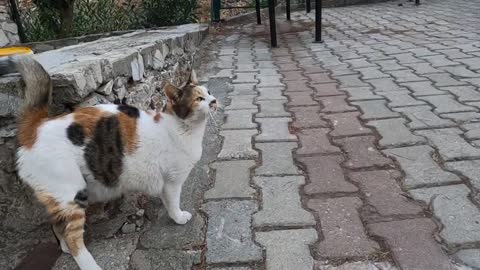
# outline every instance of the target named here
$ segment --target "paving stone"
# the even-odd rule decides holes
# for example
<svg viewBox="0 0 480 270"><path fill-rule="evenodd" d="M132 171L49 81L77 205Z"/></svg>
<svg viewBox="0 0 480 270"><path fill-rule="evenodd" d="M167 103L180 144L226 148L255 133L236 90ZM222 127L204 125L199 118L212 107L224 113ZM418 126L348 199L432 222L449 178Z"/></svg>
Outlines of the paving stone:
<svg viewBox="0 0 480 270"><path fill-rule="evenodd" d="M258 81L259 80L255 79L256 73L235 73L235 77L236 77L232 82L235 84L254 83L257 83Z"/></svg>
<svg viewBox="0 0 480 270"><path fill-rule="evenodd" d="M315 96L319 97L326 96L343 95L343 94L338 88L338 84L336 83L328 83L324 84L314 84L310 85L315 91Z"/></svg>
<svg viewBox="0 0 480 270"><path fill-rule="evenodd" d="M454 245L478 241L480 240L480 210L470 201L468 197L471 191L464 185L453 185L451 186L446 186L412 190L411 194L416 199L432 205L434 216L443 224L443 228L439 234L448 245Z"/></svg>
<svg viewBox="0 0 480 270"><path fill-rule="evenodd" d="M462 112L469 111L475 111L479 110L473 107L464 105L455 100L452 95L440 95L436 96L424 96L419 98L428 102L434 106L435 108L434 112L439 114L444 113Z"/></svg>
<svg viewBox="0 0 480 270"><path fill-rule="evenodd" d="M256 232L256 241L266 248L266 270L289 270L293 269L304 270L308 270L313 269L313 259L310 253L309 246L317 240L317 234L314 229L301 229L297 230L287 230L263 232Z"/></svg>
<svg viewBox="0 0 480 270"><path fill-rule="evenodd" d="M256 142L277 141L297 141L297 137L289 132L288 124L293 120L290 118L257 118L256 120L260 125L260 133L255 139Z"/></svg>
<svg viewBox="0 0 480 270"><path fill-rule="evenodd" d="M255 144L255 147L262 151L262 165L258 167L255 171L255 175L289 175L298 174L299 172L293 161L292 150L297 147L297 143L289 142L283 142L281 143L259 143Z"/></svg>
<svg viewBox="0 0 480 270"><path fill-rule="evenodd" d="M346 101L347 97L342 95L343 96L333 96L319 97L318 99L322 104L324 108L320 112L327 113L332 113L343 112L356 111L358 110L354 107L349 105Z"/></svg>
<svg viewBox="0 0 480 270"><path fill-rule="evenodd" d="M427 81L422 81L424 82L418 82L404 83L400 85L405 86L412 90L414 96L420 96L439 95L443 95L446 93L443 91L441 91L437 88L432 86L432 83Z"/></svg>
<svg viewBox="0 0 480 270"><path fill-rule="evenodd" d="M348 93L349 97L347 100L350 101L372 100L381 99L385 99L381 96L377 95L373 93L370 87L355 87L351 88L344 88L340 89L340 91L344 91Z"/></svg>
<svg viewBox="0 0 480 270"><path fill-rule="evenodd" d="M417 58L411 53L400 53L398 54L392 55L392 57L396 58L400 64L404 64L413 63L422 62L422 60ZM401 52L403 51L398 51Z"/></svg>
<svg viewBox="0 0 480 270"><path fill-rule="evenodd" d="M464 137L467 139L471 140L476 139L480 139L480 123L466 123L461 126L463 130L466 130L465 134L464 132Z"/></svg>
<svg viewBox="0 0 480 270"><path fill-rule="evenodd" d="M474 58L460 59L455 60L459 62L460 62L468 66L468 68L472 69L473 70L477 70L477 72L480 68L480 57L472 57Z"/></svg>
<svg viewBox="0 0 480 270"><path fill-rule="evenodd" d="M286 72L282 72L284 82L285 81L293 81L304 80L306 77L299 71L290 71Z"/></svg>
<svg viewBox="0 0 480 270"><path fill-rule="evenodd" d="M315 225L316 223L312 214L304 209L302 207L299 191L300 187L305 184L305 180L303 176L287 176L283 177L254 177L254 183L261 188L262 202L261 210L253 215L253 227L276 226L294 226Z"/></svg>
<svg viewBox="0 0 480 270"><path fill-rule="evenodd" d="M460 63L452 61L448 59L447 58L446 56L442 55L433 55L435 56L430 56L422 57L422 58L431 63L433 67L437 67L452 66L457 65Z"/></svg>
<svg viewBox="0 0 480 270"><path fill-rule="evenodd" d="M383 238L391 248L395 262L403 269L426 269L453 270L455 269L447 256L432 236L436 230L435 224L432 220L424 218L377 223L368 225L370 232Z"/></svg>
<svg viewBox="0 0 480 270"><path fill-rule="evenodd" d="M283 72L284 71L300 71L300 69L297 64L293 63L285 63L277 62L278 64L279 70Z"/></svg>
<svg viewBox="0 0 480 270"><path fill-rule="evenodd" d="M302 106L317 105L318 103L317 101L313 100L312 95L313 95L313 91L309 91L311 92L285 92L285 95L289 98L289 102L286 104L289 106Z"/></svg>
<svg viewBox="0 0 480 270"><path fill-rule="evenodd" d="M434 74L426 74L422 76L428 77L432 82L433 80L435 87L451 86L466 85L466 83L455 79L449 74L447 73L438 73Z"/></svg>
<svg viewBox="0 0 480 270"><path fill-rule="evenodd" d="M222 263L245 262L262 260L262 249L254 243L251 228L251 216L257 209L257 205L252 201L222 200L224 201L215 201L204 204L202 208L204 209L208 217L207 239L206 263Z"/></svg>
<svg viewBox="0 0 480 270"><path fill-rule="evenodd" d="M214 75L208 77L211 78L233 78L233 69L222 69Z"/></svg>
<svg viewBox="0 0 480 270"><path fill-rule="evenodd" d="M407 69L401 65L398 64L397 60L382 60L380 61L375 61L374 63L380 66L383 72L384 71L389 71Z"/></svg>
<svg viewBox="0 0 480 270"><path fill-rule="evenodd" d="M432 67L431 64L427 63L410 63L408 64L403 64L411 69L413 69L415 73L420 75L424 74L435 73L441 73L442 71L442 70Z"/></svg>
<svg viewBox="0 0 480 270"><path fill-rule="evenodd" d="M286 81L284 82L286 86L286 92L309 92L313 89L308 86L308 81L306 80L299 80L295 81Z"/></svg>
<svg viewBox="0 0 480 270"><path fill-rule="evenodd" d="M334 130L330 134L330 136L349 136L356 135L371 134L372 132L370 128L364 127L362 125L358 119L358 116L361 114L358 112L351 112L347 113L343 113L331 114L323 116L323 117L331 122Z"/></svg>
<svg viewBox="0 0 480 270"><path fill-rule="evenodd" d="M396 118L392 119L378 120L368 122L367 125L375 127L382 137L379 141L379 145L385 147L399 146L406 145L410 145L420 143L425 143L426 139L420 136L415 135L411 133L409 129L405 126L406 120L402 118Z"/></svg>
<svg viewBox="0 0 480 270"><path fill-rule="evenodd" d="M376 79L365 81L373 85L375 93L376 92L385 92L398 91L405 90L405 88L400 86L395 82L393 78L379 78L381 79Z"/></svg>
<svg viewBox="0 0 480 270"><path fill-rule="evenodd" d="M256 95L255 88L255 84L233 84L233 91L229 93L230 96L243 95Z"/></svg>
<svg viewBox="0 0 480 270"><path fill-rule="evenodd" d="M461 82L458 83L462 83L466 84L468 81L468 83L478 87L480 87L480 78L470 78L466 79L461 79Z"/></svg>
<svg viewBox="0 0 480 270"><path fill-rule="evenodd" d="M340 83L342 87L367 87L368 85L359 78L359 75L349 75L345 76L337 76L336 79L339 80Z"/></svg>
<svg viewBox="0 0 480 270"><path fill-rule="evenodd" d="M475 122L480 120L480 113L474 112L460 112L458 113L447 113L441 114L441 117L444 118L450 119L460 124L468 123L471 122Z"/></svg>
<svg viewBox="0 0 480 270"><path fill-rule="evenodd" d="M248 267L225 267L215 268L207 267L207 270L252 270L252 268Z"/></svg>
<svg viewBox="0 0 480 270"><path fill-rule="evenodd" d="M276 65L275 67L275 62L273 61L257 61L257 67L259 68L276 69L277 67Z"/></svg>
<svg viewBox="0 0 480 270"><path fill-rule="evenodd" d="M447 119L443 119L439 117L431 111L433 109L427 105L425 106L419 106L400 108L394 108L394 110L403 114L411 121L406 125L412 129L427 128L431 128L446 127L454 125L452 121Z"/></svg>
<svg viewBox="0 0 480 270"><path fill-rule="evenodd" d="M250 169L255 166L255 162L252 160L240 160L236 161L231 161L215 162L210 167L216 170L214 187L207 191L204 196L207 199L232 198L252 198L256 192L253 188L250 187Z"/></svg>
<svg viewBox="0 0 480 270"><path fill-rule="evenodd" d="M463 249L465 250L461 250L456 253L456 257L461 261L468 266L473 267L477 267L477 269L480 265L480 249Z"/></svg>
<svg viewBox="0 0 480 270"><path fill-rule="evenodd" d="M324 258L366 257L374 254L380 248L378 244L368 238L359 215L359 209L363 205L361 200L356 197L342 197L344 198L313 199L308 201L308 207L316 211L322 225L322 232L325 239L317 245L316 250L319 256Z"/></svg>
<svg viewBox="0 0 480 270"><path fill-rule="evenodd" d="M361 73L362 75L362 79L364 80L373 79L386 78L391 77L387 74L382 72L376 67L368 67L364 68L360 68L354 69L357 71Z"/></svg>
<svg viewBox="0 0 480 270"><path fill-rule="evenodd" d="M281 78L279 75L278 77L274 76L266 76L262 77L258 76L257 77L260 81L260 83L256 86L260 88L277 87L283 87L286 85L281 82Z"/></svg>
<svg viewBox="0 0 480 270"><path fill-rule="evenodd" d="M347 65L338 65L336 66L329 67L329 71L330 71L332 75L335 79L339 76L349 75L353 75L357 73Z"/></svg>
<svg viewBox="0 0 480 270"><path fill-rule="evenodd" d="M253 110L252 109L248 110L235 110L225 111L226 119L225 123L221 126L223 130L230 129L252 129L257 128L257 124L252 121L253 117L253 114L257 112L257 110Z"/></svg>
<svg viewBox="0 0 480 270"><path fill-rule="evenodd" d="M231 96L231 103L224 109L229 110L249 109L257 109L257 106L253 104L253 101L255 97L254 95L240 95L238 96Z"/></svg>
<svg viewBox="0 0 480 270"><path fill-rule="evenodd" d="M304 129L300 130L295 134L298 136L301 143L301 147L297 151L296 153L302 155L321 153L323 154L330 153L337 153L341 151L338 147L331 144L327 136L331 129L325 128L315 128L313 129Z"/></svg>
<svg viewBox="0 0 480 270"><path fill-rule="evenodd" d="M302 66L303 72L304 74L309 75L307 74L318 73L325 72L325 69L317 65L304 65Z"/></svg>
<svg viewBox="0 0 480 270"><path fill-rule="evenodd" d="M252 149L251 140L252 136L256 135L259 132L256 130L224 130L219 133L224 139L222 149L218 155L218 158L223 159L232 159L253 158L257 157L258 153Z"/></svg>
<svg viewBox="0 0 480 270"><path fill-rule="evenodd" d="M440 88L441 90L448 91L457 97L458 101L462 102L471 101L480 101L480 92L476 91L474 86L456 86L454 87L444 87Z"/></svg>
<svg viewBox="0 0 480 270"><path fill-rule="evenodd" d="M480 73L477 73L472 71L468 69L464 66L462 65L458 65L460 66L451 66L443 67L439 68L457 77L465 78L480 77Z"/></svg>
<svg viewBox="0 0 480 270"><path fill-rule="evenodd" d="M328 123L322 119L320 112L320 106L309 106L307 107L290 107L289 109L294 115L294 120L292 124L293 127L301 129L305 128L324 127L328 127Z"/></svg>
<svg viewBox="0 0 480 270"><path fill-rule="evenodd" d="M259 88L257 89L260 95L257 98L257 100L285 100L287 99L284 95L283 97L282 91L285 89L283 88Z"/></svg>
<svg viewBox="0 0 480 270"><path fill-rule="evenodd" d="M253 64L237 64L236 67L236 72L248 72L257 71L256 67L255 69L255 64L251 63Z"/></svg>
<svg viewBox="0 0 480 270"><path fill-rule="evenodd" d="M256 114L256 117L289 117L291 114L285 110L284 104L287 102L284 100L261 100L256 102L258 103L256 104L260 105L260 112Z"/></svg>
<svg viewBox="0 0 480 270"><path fill-rule="evenodd" d="M383 166L392 165L392 161L384 156L376 149L375 142L375 137L371 136L359 136L357 137L351 137L342 139L338 139L334 141L337 144L341 144L342 148L347 154L348 158L344 165L350 168L356 169L360 168L378 166Z"/></svg>
<svg viewBox="0 0 480 270"><path fill-rule="evenodd" d="M448 49L446 50L438 50L436 51L445 55L449 58L451 59L464 58L468 58L472 56L465 54L458 49Z"/></svg>
<svg viewBox="0 0 480 270"><path fill-rule="evenodd" d="M311 84L317 84L332 83L337 82L334 80L330 78L329 73L323 72L321 73L316 73L306 74L306 75L309 79Z"/></svg>
<svg viewBox="0 0 480 270"><path fill-rule="evenodd" d="M257 80L258 78L261 82L262 80L262 78L268 80L268 77L276 77L275 80L278 78L280 78L280 73L275 69L259 69L259 75L257 75Z"/></svg>
<svg viewBox="0 0 480 270"><path fill-rule="evenodd" d="M466 158L480 158L480 149L473 147L460 136L463 132L459 129L455 128L446 128L444 129L439 129L416 131L416 135L417 134L427 137L430 143L432 143L438 150L443 159L448 161L457 159Z"/></svg>
<svg viewBox="0 0 480 270"><path fill-rule="evenodd" d="M449 170L454 171L461 173L465 177L469 178L470 182L474 188L480 191L480 173L478 169L480 165L480 161L478 160L467 160L465 161L446 162L445 164L445 168Z"/></svg>
<svg viewBox="0 0 480 270"><path fill-rule="evenodd" d="M406 196L396 182L395 177L399 175L397 171L397 174L384 170L378 171L359 172L350 174L350 179L354 182L358 183L360 188L365 195L366 193L366 201L377 210L378 214L385 216L396 215L421 214L423 211L420 206L408 200Z"/></svg>
<svg viewBox="0 0 480 270"><path fill-rule="evenodd" d="M305 193L311 195L311 194L343 192L354 192L359 191L357 187L351 183L346 181L343 171L340 164L344 161L342 156L338 155L331 155L327 156L299 157L298 160L305 165L305 171L307 172L310 182L304 188Z"/></svg>
<svg viewBox="0 0 480 270"><path fill-rule="evenodd" d="M389 107L399 107L412 106L423 105L426 103L415 99L411 96L409 91L396 91L394 92L377 92L377 94L386 97L390 102L388 103Z"/></svg>
<svg viewBox="0 0 480 270"><path fill-rule="evenodd" d="M424 81L427 79L422 77L416 75L416 74L409 70L400 70L398 71L388 71L387 73L391 75L397 82L401 83L408 82ZM434 74L430 74L428 75L432 75Z"/></svg>
<svg viewBox="0 0 480 270"><path fill-rule="evenodd" d="M375 65L371 63L365 58L361 58L357 59L351 59L343 61L344 62L350 64L352 68L356 69L358 68L375 67Z"/></svg>
<svg viewBox="0 0 480 270"><path fill-rule="evenodd" d="M188 269L192 268L194 264L198 263L197 261L201 254L197 251L166 250L151 249L145 250L141 249L137 249L129 256L123 257L126 259L131 259L123 265L130 267L125 269L132 269L151 270L160 269L165 270ZM114 267L112 268L103 268L106 269L124 269L120 267ZM67 268L70 269L78 269L76 268ZM114 247L118 249L118 246Z"/></svg>
<svg viewBox="0 0 480 270"><path fill-rule="evenodd" d="M325 264L320 264L318 267L320 268L315 268L313 269L324 270L399 270L399 268L395 267L392 263L388 262L380 262L364 261L361 261L357 262L347 262L341 265L336 266L335 264L331 265Z"/></svg>
<svg viewBox="0 0 480 270"><path fill-rule="evenodd" d="M367 101L358 101L350 103L353 105L359 106L363 113L360 117L362 119L376 119L394 117L398 117L399 113L391 111L386 105L386 101L384 100L369 100Z"/></svg>

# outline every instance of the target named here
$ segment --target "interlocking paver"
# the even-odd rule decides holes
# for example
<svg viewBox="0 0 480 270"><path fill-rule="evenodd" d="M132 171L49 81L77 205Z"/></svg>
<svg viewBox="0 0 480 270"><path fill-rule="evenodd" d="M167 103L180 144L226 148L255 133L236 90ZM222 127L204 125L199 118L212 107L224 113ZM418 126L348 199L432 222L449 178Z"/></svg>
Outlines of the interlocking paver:
<svg viewBox="0 0 480 270"><path fill-rule="evenodd" d="M396 91L405 90L405 88L401 87L395 82L393 78L381 78L379 79L374 79L366 81L366 82L370 83L374 87L374 91L377 92L385 92Z"/></svg>
<svg viewBox="0 0 480 270"><path fill-rule="evenodd" d="M325 84L313 84L309 85L315 90L315 96L319 97L326 96L342 95L343 93L339 91L337 83L327 83Z"/></svg>
<svg viewBox="0 0 480 270"><path fill-rule="evenodd" d="M427 63L410 63L408 64L404 64L404 65L409 67L409 68L414 70L415 73L420 75L424 74L435 73L440 73L444 72L440 69L437 69L431 66L431 64Z"/></svg>
<svg viewBox="0 0 480 270"><path fill-rule="evenodd" d="M342 87L367 87L368 85L359 78L359 75L348 75L346 76L338 76L334 78L338 80L339 80L340 83Z"/></svg>
<svg viewBox="0 0 480 270"><path fill-rule="evenodd" d="M265 76L257 75L258 80L259 78L260 83L256 86L260 88L273 87L282 87L286 86L281 82L281 77L279 76Z"/></svg>
<svg viewBox="0 0 480 270"><path fill-rule="evenodd" d="M416 82L406 83L400 84L407 87L411 90L413 91L413 95L416 96L423 96L438 95L442 95L447 94L443 91L441 91L436 88L437 87L433 87L431 82L427 81L422 81L424 82Z"/></svg>
<svg viewBox="0 0 480 270"><path fill-rule="evenodd" d="M466 83L455 79L448 73L437 73L433 74L424 74L423 76L427 77L432 81L433 81L435 86L440 87L447 86L451 86L466 85Z"/></svg>
<svg viewBox="0 0 480 270"><path fill-rule="evenodd" d="M389 75L380 71L378 67L368 67L364 68L360 68L354 69L357 71L361 73L362 75L362 79L364 80L373 79L386 78L390 77Z"/></svg>
<svg viewBox="0 0 480 270"><path fill-rule="evenodd" d="M292 150L297 147L297 143L289 142L284 142L280 143L258 143L254 146L262 151L262 164L255 171L255 175L285 175L298 174L299 172L293 161Z"/></svg>
<svg viewBox="0 0 480 270"><path fill-rule="evenodd" d="M228 94L231 96L246 95L254 95L256 94L255 89L255 84L234 84L233 87L234 90Z"/></svg>
<svg viewBox="0 0 480 270"><path fill-rule="evenodd" d="M216 170L215 181L215 186L205 193L205 198L209 199L228 198L251 198L255 194L255 190L249 186L250 178L250 170L256 163L252 160L240 160L236 161L229 161L215 162L210 167Z"/></svg>
<svg viewBox="0 0 480 270"><path fill-rule="evenodd" d="M440 88L441 90L448 91L457 97L458 101L462 102L475 101L480 101L480 92L476 91L476 88L472 86L458 86L454 87L444 87Z"/></svg>
<svg viewBox="0 0 480 270"><path fill-rule="evenodd" d="M335 81L331 79L328 73L324 72L322 73L316 73L306 74L306 75L309 79L311 84L317 84L330 83L335 82Z"/></svg>
<svg viewBox="0 0 480 270"><path fill-rule="evenodd" d="M257 100L285 100L287 99L284 95L283 97L282 91L285 89L283 88L258 88L257 91L258 91L260 95L257 98Z"/></svg>
<svg viewBox="0 0 480 270"><path fill-rule="evenodd" d="M257 209L257 205L252 201L222 200L224 201L208 202L203 206L209 218L207 232L207 240L208 249L206 253L206 259L207 263L238 262L243 262L258 261L262 259L262 249L254 243L252 233L250 228L251 216Z"/></svg>
<svg viewBox="0 0 480 270"><path fill-rule="evenodd" d="M386 71L386 73L390 74L397 82L401 83L408 82L425 81L427 79L417 75L411 71L409 70L400 70L396 71ZM430 75L435 75L433 74L427 74ZM423 75L426 76L428 75Z"/></svg>
<svg viewBox="0 0 480 270"><path fill-rule="evenodd" d="M302 208L299 190L300 186L306 183L303 176L286 176L284 177L254 177L254 183L261 188L262 200L261 210L253 215L253 226L257 227L268 226L294 226L315 225L315 221L313 215L309 212Z"/></svg>
<svg viewBox="0 0 480 270"><path fill-rule="evenodd" d="M405 126L406 120L402 118L392 118L394 119L389 119L370 121L366 125L375 127L382 137L379 142L380 145L385 147L390 146L396 146L409 145L426 142L426 138L412 134L409 129Z"/></svg>
<svg viewBox="0 0 480 270"><path fill-rule="evenodd" d="M260 112L256 114L256 117L289 117L290 113L285 111L284 105L285 107L286 100L260 100L256 102L258 103L256 104L260 105Z"/></svg>
<svg viewBox="0 0 480 270"><path fill-rule="evenodd" d="M317 199L308 200L308 207L312 209L317 213L321 223L324 240L320 242L316 248L318 255L324 258L365 257L374 254L380 248L378 244L368 238L358 212L360 207L363 205L361 200L356 197L345 197L341 198Z"/></svg>
<svg viewBox="0 0 480 270"><path fill-rule="evenodd" d="M298 160L305 165L305 169L308 175L310 181L304 188L306 194L345 192L355 192L359 189L354 185L346 180L341 165L343 161L343 157L339 155L330 155L328 156L299 157Z"/></svg>
<svg viewBox="0 0 480 270"><path fill-rule="evenodd" d="M480 77L480 73L477 73L470 70L465 67L466 66L461 65L459 66L453 66L443 67L439 68L457 77L465 78Z"/></svg>
<svg viewBox="0 0 480 270"><path fill-rule="evenodd" d="M459 172L464 176L468 178L470 182L473 187L480 191L480 172L478 169L480 165L480 161L478 160L468 160L464 161L460 161L450 162L445 163L445 167L450 170L453 171Z"/></svg>
<svg viewBox="0 0 480 270"><path fill-rule="evenodd" d="M235 73L235 77L236 77L233 81L234 84L255 83L257 83L258 80L255 78L256 74L257 73Z"/></svg>
<svg viewBox="0 0 480 270"><path fill-rule="evenodd" d="M251 141L252 136L257 135L258 131L253 129L251 130L224 130L220 132L220 135L224 137L222 149L218 155L218 158L223 159L255 158L259 154L252 148Z"/></svg>
<svg viewBox="0 0 480 270"><path fill-rule="evenodd" d="M468 123L471 122L475 122L479 120L480 118L480 113L474 112L460 112L456 113L447 113L441 114L441 117L444 118L450 119L460 124Z"/></svg>
<svg viewBox="0 0 480 270"><path fill-rule="evenodd" d="M223 124L222 129L252 129L257 127L257 124L252 121L253 115L253 114L257 112L257 110L249 109L251 110L235 110L225 111L226 119L225 123Z"/></svg>
<svg viewBox="0 0 480 270"><path fill-rule="evenodd" d="M438 67L451 66L458 65L458 62L455 62L450 60L444 55L435 55L433 56L429 56L421 57L425 60L431 63L433 67Z"/></svg>
<svg viewBox="0 0 480 270"><path fill-rule="evenodd" d="M345 166L356 169L361 168L377 166L384 166L391 165L392 161L384 156L376 149L375 142L375 137L371 136L359 136L357 137L353 137L335 140L334 142L341 145L343 149L347 154L348 159L345 163Z"/></svg>
<svg viewBox="0 0 480 270"><path fill-rule="evenodd" d="M434 214L443 225L443 229L440 231L440 235L448 245L452 245L478 241L480 240L480 211L467 197L471 191L464 185L447 186L419 189L411 191L412 196L416 199L421 200L431 205Z"/></svg>
<svg viewBox="0 0 480 270"><path fill-rule="evenodd" d="M425 103L426 102L422 101L416 99L411 96L409 91L396 91L392 92L377 92L376 94L386 97L390 102L388 104L389 107L402 107L411 106L424 105Z"/></svg>
<svg viewBox="0 0 480 270"><path fill-rule="evenodd" d="M322 103L323 107L322 111L320 112L327 113L332 113L345 112L356 111L358 110L354 107L349 105L346 101L347 96L328 96L324 97L319 97L318 100Z"/></svg>
<svg viewBox="0 0 480 270"><path fill-rule="evenodd" d="M340 89L340 91L344 91L348 93L349 97L347 100L350 101L372 100L379 99L385 99L381 96L377 95L373 93L370 87L354 87L350 88L344 88Z"/></svg>
<svg viewBox="0 0 480 270"><path fill-rule="evenodd" d="M372 233L385 239L388 246L390 246L395 260L403 269L426 269L453 270L455 269L445 253L435 241L431 235L436 231L436 224L429 219L421 218L423 219L414 219L386 222L368 225Z"/></svg>
<svg viewBox="0 0 480 270"><path fill-rule="evenodd" d="M297 135L301 144L301 146L296 153L302 155L315 154L319 153L323 154L328 153L337 153L341 151L338 147L331 144L327 136L331 129L325 128L314 128L312 129L303 129L298 131Z"/></svg>
<svg viewBox="0 0 480 270"><path fill-rule="evenodd" d="M320 112L320 106L309 106L307 107L290 107L289 110L293 112L294 116L294 120L292 126L296 128L307 128L324 127L328 127L328 123L322 119Z"/></svg>
<svg viewBox="0 0 480 270"><path fill-rule="evenodd" d="M472 267L476 267L480 265L480 249L464 249L456 253L457 258L468 266Z"/></svg>
<svg viewBox="0 0 480 270"><path fill-rule="evenodd" d="M415 215L423 212L422 208L417 204L407 199L406 194L401 189L395 179L399 176L398 172L392 172L384 170L379 171L374 171L351 173L350 178L353 182L358 183L360 188L364 194L367 194L366 199L369 205L373 206L379 214L383 216L409 214Z"/></svg>
<svg viewBox="0 0 480 270"><path fill-rule="evenodd" d="M253 104L253 101L255 97L254 95L239 95L237 96L231 96L231 103L226 108L226 110L230 110L249 109L257 109L257 106Z"/></svg>
<svg viewBox="0 0 480 270"><path fill-rule="evenodd" d="M360 101L352 102L353 105L359 106L363 113L360 117L362 119L376 119L396 117L400 116L399 113L393 111L386 106L387 101L383 100L370 100L366 101Z"/></svg>
<svg viewBox="0 0 480 270"><path fill-rule="evenodd" d="M441 118L432 112L432 107L428 106L412 106L414 107L396 108L392 109L405 115L410 121L407 126L412 129L426 128L449 127L455 124L450 120Z"/></svg>
<svg viewBox="0 0 480 270"><path fill-rule="evenodd" d="M477 111L479 110L473 107L464 105L455 100L452 95L439 95L437 96L427 96L419 97L419 98L428 102L432 104L435 108L434 112L439 114L444 113L462 112L471 111Z"/></svg>
<svg viewBox="0 0 480 270"><path fill-rule="evenodd" d="M318 103L317 101L313 100L312 95L313 97L313 91L309 91L311 92L285 92L285 95L289 98L289 102L286 104L289 106L304 106L317 105Z"/></svg>
<svg viewBox="0 0 480 270"><path fill-rule="evenodd" d="M286 81L284 82L286 86L286 92L302 92L304 91L309 92L313 90L307 85L309 81L305 80L297 80L295 81Z"/></svg>
<svg viewBox="0 0 480 270"><path fill-rule="evenodd" d="M440 154L444 160L452 160L466 158L480 158L480 149L474 147L467 142L460 136L463 132L456 128L446 128L444 129L437 129L416 131L415 133L423 136L427 137L430 142L438 149Z"/></svg>
<svg viewBox="0 0 480 270"><path fill-rule="evenodd" d="M323 117L331 122L333 127L333 131L329 134L332 136L346 136L357 135L370 134L372 133L371 129L363 126L358 119L358 116L361 114L358 112L350 112L348 113L341 113L325 115Z"/></svg>
<svg viewBox="0 0 480 270"><path fill-rule="evenodd" d="M403 66L398 64L397 60L383 60L379 61L375 61L374 63L380 66L382 71L389 71L407 69Z"/></svg>
<svg viewBox="0 0 480 270"><path fill-rule="evenodd" d="M297 141L297 137L289 132L288 123L292 121L291 118L257 118L256 120L260 125L260 134L254 138L256 142L277 141Z"/></svg>
<svg viewBox="0 0 480 270"><path fill-rule="evenodd" d="M310 253L309 246L317 240L317 234L314 229L301 229L297 230L287 230L263 232L257 232L255 239L259 243L266 248L266 270L289 270L293 269L304 270L308 270L313 269L313 259Z"/></svg>

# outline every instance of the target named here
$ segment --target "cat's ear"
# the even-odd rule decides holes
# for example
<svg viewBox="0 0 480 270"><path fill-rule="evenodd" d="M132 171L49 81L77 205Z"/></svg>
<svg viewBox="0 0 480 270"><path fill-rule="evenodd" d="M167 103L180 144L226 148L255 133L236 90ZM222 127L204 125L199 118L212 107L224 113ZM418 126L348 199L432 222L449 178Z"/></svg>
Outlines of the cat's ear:
<svg viewBox="0 0 480 270"><path fill-rule="evenodd" d="M163 89L164 89L165 94L170 101L175 102L177 101L181 98L182 92L183 91L172 84L173 83L167 82Z"/></svg>
<svg viewBox="0 0 480 270"><path fill-rule="evenodd" d="M198 79L196 73L194 69L192 69L189 80L188 84L198 85L199 81L198 83Z"/></svg>

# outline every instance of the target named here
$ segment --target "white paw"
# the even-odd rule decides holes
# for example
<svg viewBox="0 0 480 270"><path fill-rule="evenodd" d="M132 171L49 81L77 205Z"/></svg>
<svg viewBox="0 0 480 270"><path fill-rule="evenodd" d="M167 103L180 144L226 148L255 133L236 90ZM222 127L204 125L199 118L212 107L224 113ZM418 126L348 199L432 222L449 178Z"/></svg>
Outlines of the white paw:
<svg viewBox="0 0 480 270"><path fill-rule="evenodd" d="M171 218L178 224L182 224L181 225L185 224L192 218L192 214L186 211L182 211L176 216Z"/></svg>

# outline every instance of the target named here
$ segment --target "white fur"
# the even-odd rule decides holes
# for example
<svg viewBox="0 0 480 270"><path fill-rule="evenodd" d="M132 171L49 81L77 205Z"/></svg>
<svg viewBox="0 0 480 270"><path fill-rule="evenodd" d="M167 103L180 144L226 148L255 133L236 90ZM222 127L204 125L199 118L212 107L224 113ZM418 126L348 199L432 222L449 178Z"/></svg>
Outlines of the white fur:
<svg viewBox="0 0 480 270"><path fill-rule="evenodd" d="M83 147L73 145L66 136L66 130L73 121L72 114L53 120L47 121L38 128L36 142L31 149L20 147L17 153L19 174L21 178L36 190L45 192L51 195L59 202L65 205L72 202L77 192L87 187L89 202L96 202L109 200L129 191L141 191L161 198L171 218L178 224L184 224L190 220L193 215L180 209L180 196L182 186L194 165L202 156L202 142L210 108L209 104L215 99L205 87L201 87L205 98L188 119L183 120L174 115L162 113L160 121L156 124L151 114L141 112L137 122L138 147L133 154L125 155L123 159L123 170L116 188L108 188L96 181L88 168L84 159ZM100 269L97 265L88 251L84 248L75 259L82 270ZM98 108L110 112L118 113L116 105L99 105Z"/></svg>

